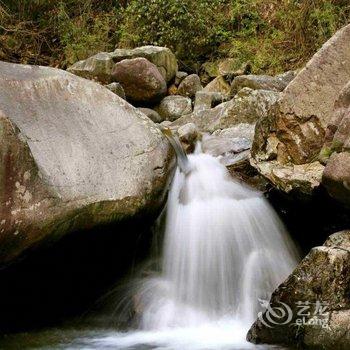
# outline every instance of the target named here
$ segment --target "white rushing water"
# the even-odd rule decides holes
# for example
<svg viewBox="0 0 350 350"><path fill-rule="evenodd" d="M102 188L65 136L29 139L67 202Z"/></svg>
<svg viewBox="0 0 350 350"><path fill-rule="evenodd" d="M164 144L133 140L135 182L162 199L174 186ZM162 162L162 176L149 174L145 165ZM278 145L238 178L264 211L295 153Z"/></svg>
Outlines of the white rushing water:
<svg viewBox="0 0 350 350"><path fill-rule="evenodd" d="M148 344L148 348L177 349L240 349L254 347L245 341L247 331L256 318L259 307L259 298L268 300L273 290L291 273L297 262L296 250L279 218L262 194L232 179L225 168L218 160L207 154L198 153L188 156L187 175L177 169L168 198L162 269L158 276L145 279L136 296L136 308L139 312L140 330L124 334L114 335L96 340L101 344L112 344L118 348L122 348Z"/></svg>

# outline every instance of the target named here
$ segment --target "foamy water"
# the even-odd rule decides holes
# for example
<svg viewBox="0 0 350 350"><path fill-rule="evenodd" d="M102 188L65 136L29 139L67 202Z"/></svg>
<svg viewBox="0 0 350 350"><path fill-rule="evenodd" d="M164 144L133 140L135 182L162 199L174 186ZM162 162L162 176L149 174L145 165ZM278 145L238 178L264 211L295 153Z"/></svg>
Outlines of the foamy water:
<svg viewBox="0 0 350 350"><path fill-rule="evenodd" d="M166 349L247 349L257 347L245 341L247 331L256 318L259 310L259 298L268 300L273 290L291 273L297 262L298 256L296 250L279 218L262 194L232 179L225 168L218 160L207 154L198 153L189 156L185 173L177 169L168 198L162 269L159 275L145 279L137 292L137 308L139 312L139 330L97 340L101 342L112 343L118 347L125 348L139 345L162 346Z"/></svg>

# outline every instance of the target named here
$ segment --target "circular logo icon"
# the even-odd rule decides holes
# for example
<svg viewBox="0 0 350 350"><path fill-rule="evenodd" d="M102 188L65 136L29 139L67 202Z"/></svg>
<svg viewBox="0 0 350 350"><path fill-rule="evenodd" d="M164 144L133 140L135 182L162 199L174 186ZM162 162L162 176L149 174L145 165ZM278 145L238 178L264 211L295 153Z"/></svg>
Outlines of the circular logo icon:
<svg viewBox="0 0 350 350"><path fill-rule="evenodd" d="M265 300L259 299L260 304L265 310L258 313L258 319L267 327L272 328L278 325L285 325L291 322L293 317L293 313L290 307L286 304L282 302L278 302L277 306L272 307L269 301Z"/></svg>

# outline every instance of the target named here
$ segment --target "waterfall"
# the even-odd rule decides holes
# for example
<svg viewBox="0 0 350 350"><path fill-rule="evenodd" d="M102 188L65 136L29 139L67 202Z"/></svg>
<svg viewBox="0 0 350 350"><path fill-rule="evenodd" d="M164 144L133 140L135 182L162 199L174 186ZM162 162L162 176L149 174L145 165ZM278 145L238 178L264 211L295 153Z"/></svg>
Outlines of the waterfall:
<svg viewBox="0 0 350 350"><path fill-rule="evenodd" d="M139 317L138 331L132 332L113 338L113 344L122 348L144 344L152 345L146 348L154 349L156 344L163 349L239 349L257 347L245 342L245 335L257 315L260 299L268 300L274 289L291 273L297 262L298 256L295 248L278 216L262 194L233 179L218 159L199 151L182 159L181 166L176 170L168 198L161 272L157 275L143 279L135 294L133 301ZM110 337L107 344L111 344Z"/></svg>
<svg viewBox="0 0 350 350"><path fill-rule="evenodd" d="M191 327L225 317L233 317L250 324L256 319L258 303L258 298L268 299L273 290L288 276L295 266L297 257L295 249L278 217L262 194L247 187L231 178L226 169L218 160L207 154L199 153L188 156L189 174L184 174L179 168L176 172L168 200L163 262L161 275L148 283L148 290L153 289L142 305L141 329L159 329L173 327Z"/></svg>

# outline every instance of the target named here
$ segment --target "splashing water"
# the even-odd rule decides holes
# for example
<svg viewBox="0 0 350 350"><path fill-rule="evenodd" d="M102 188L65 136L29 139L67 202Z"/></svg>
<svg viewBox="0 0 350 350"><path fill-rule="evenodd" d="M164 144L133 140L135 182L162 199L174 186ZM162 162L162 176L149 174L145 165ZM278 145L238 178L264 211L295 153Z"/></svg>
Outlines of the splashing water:
<svg viewBox="0 0 350 350"><path fill-rule="evenodd" d="M140 331L113 338L113 344L122 347L134 346L138 344L147 344L163 346L167 349L243 349L257 346L246 343L245 336L251 324L256 318L259 307L258 299L269 299L272 292L291 272L295 266L298 258L296 250L279 218L262 194L232 179L223 165L216 158L199 152L188 157L185 171L177 169L168 198L162 269L160 276L145 279L137 294L140 323Z"/></svg>

